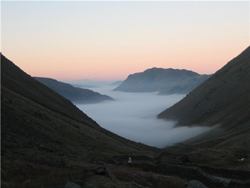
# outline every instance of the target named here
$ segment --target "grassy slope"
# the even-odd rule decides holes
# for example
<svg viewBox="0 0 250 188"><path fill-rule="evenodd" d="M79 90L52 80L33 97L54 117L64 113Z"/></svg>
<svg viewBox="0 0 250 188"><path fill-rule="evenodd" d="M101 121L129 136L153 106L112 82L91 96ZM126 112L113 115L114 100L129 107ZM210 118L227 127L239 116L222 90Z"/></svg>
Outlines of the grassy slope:
<svg viewBox="0 0 250 188"><path fill-rule="evenodd" d="M150 187L164 187L168 185L171 187L184 187L185 180L174 177L164 176L158 174L142 172L142 166L135 169L124 166L116 166L119 162L109 166L106 164L119 159L126 161L127 157L132 155L133 159L139 155L138 159L153 156L162 151L133 142L118 136L98 126L95 122L80 111L70 102L51 90L42 85L38 81L33 81L31 77L23 72L10 62L2 57L2 83L1 92L2 105L1 118L2 134L1 183L2 187L16 187L20 188L25 187L63 187L67 181L72 181L78 183L83 186L85 182L89 182L97 187L106 187L110 186L119 187L134 187L136 184L127 182L135 182L142 185ZM109 177L101 176L88 172L92 169L103 165L94 165L95 161L104 163L115 175L121 182L117 182L111 181ZM168 163L170 162L169 157L174 156L174 162L181 162L181 155L168 155L163 155L162 160L155 158L157 164L166 158ZM199 155L189 155L191 160ZM7 61L10 65L4 66L3 61ZM136 179L135 172L140 177ZM118 159L113 155L120 156ZM149 159L150 163L154 162Z"/></svg>
<svg viewBox="0 0 250 188"><path fill-rule="evenodd" d="M179 125L197 125L195 124L211 126L218 124L229 127L234 127L240 125L249 125L250 121L249 115L250 113L250 86L249 82L250 78L250 47L249 47L237 57L232 60L226 65L182 100L173 106L159 114L158 117L168 119L177 120Z"/></svg>
<svg viewBox="0 0 250 188"><path fill-rule="evenodd" d="M244 51L231 61L215 74L178 103L161 113L158 117L161 118L177 120L179 125L199 125L210 126L218 124L221 126L203 134L185 141L184 145L180 144L166 149L177 154L186 154L186 160L198 164L217 166L221 166L225 168L249 169L250 165L250 120L249 116L250 112L250 59L250 46ZM246 158L242 164L237 160L241 158Z"/></svg>
<svg viewBox="0 0 250 188"><path fill-rule="evenodd" d="M55 92L34 79L29 75L25 73L19 68L1 54L1 86L6 88L34 101L35 102L61 114L89 124L91 126L98 126L91 119L78 109L68 100L67 100L60 95Z"/></svg>
<svg viewBox="0 0 250 188"><path fill-rule="evenodd" d="M133 142L112 133L102 128L95 122L78 109L69 101L65 99L58 94L37 81L25 73L2 55L1 60L2 75L1 96L2 107L1 114L1 147L2 177L6 182L17 181L22 181L29 177L32 172L36 173L40 165L50 166L54 168L68 168L75 165L81 165L85 163L92 163L95 161L112 162L114 155L145 155L154 156L157 149ZM32 164L30 169L26 169L25 163ZM22 176L21 180L17 177Z"/></svg>

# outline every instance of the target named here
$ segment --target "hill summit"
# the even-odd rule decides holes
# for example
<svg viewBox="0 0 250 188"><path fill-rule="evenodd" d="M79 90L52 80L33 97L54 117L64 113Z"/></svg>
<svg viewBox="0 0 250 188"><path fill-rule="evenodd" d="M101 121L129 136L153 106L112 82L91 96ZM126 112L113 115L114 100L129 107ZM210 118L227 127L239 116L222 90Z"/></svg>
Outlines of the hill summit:
<svg viewBox="0 0 250 188"><path fill-rule="evenodd" d="M209 77L209 75L200 75L192 71L175 69L169 68L170 69L156 68L151 68L153 69L148 69L143 72L130 75L128 77L121 85L114 89L114 91L135 92L154 92L158 91L160 95L161 94L187 94L196 87Z"/></svg>

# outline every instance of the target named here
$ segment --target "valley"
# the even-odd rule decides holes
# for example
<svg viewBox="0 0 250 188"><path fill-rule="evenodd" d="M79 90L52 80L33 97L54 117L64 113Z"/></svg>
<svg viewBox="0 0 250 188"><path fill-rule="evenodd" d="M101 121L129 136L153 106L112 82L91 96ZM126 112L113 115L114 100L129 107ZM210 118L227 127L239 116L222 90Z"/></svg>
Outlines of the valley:
<svg viewBox="0 0 250 188"><path fill-rule="evenodd" d="M0 47L1 83L1 188L250 188L250 42L249 23L250 1L81 1L17 1L3 0L1 4L1 43Z"/></svg>
<svg viewBox="0 0 250 188"><path fill-rule="evenodd" d="M1 124L2 128L1 161L2 187L59 187L64 188L71 185L85 187L115 187L119 188L126 187L163 187L167 185L171 187L193 187L198 185L202 187L249 187L249 158L250 154L249 145L249 120L244 112L241 116L241 121L235 120L227 124L224 118L214 114L208 115L208 119L215 115L215 120L221 124L206 126L208 121L184 125L175 119L156 119L158 113L166 108L169 108L159 115L160 118L170 114L172 110L178 110L178 105L184 105L176 115L186 115L182 112L193 97L197 100L203 97L197 97L197 93L204 87L210 82L209 87L213 87L211 80L227 75L228 70L238 72L238 87L248 91L248 86L245 80L241 82L242 78L249 78L249 74L234 68L238 65L246 71L249 67L249 46L245 51L188 95L175 95L163 96L156 93L132 93L112 91L113 86L95 87L96 91L112 96L116 100L103 102L98 104L74 104L60 95L39 82L24 72L6 57L1 54L1 76L2 80L1 87ZM230 103L234 104L231 108L238 105L237 101L245 100L243 107L249 108L249 95L240 95L237 100ZM226 93L228 97L223 100L235 99L232 95L236 95L241 92ZM220 108L220 112L230 113L229 109ZM126 162L129 156L133 161L131 165ZM224 83L224 88L218 91L226 91L228 86ZM237 116L238 110L234 110L233 117ZM210 101L212 105L215 99L211 97ZM201 109L206 110L206 105ZM187 116L179 116L185 119Z"/></svg>
<svg viewBox="0 0 250 188"><path fill-rule="evenodd" d="M135 93L112 91L114 87L107 85L92 88L95 92L103 93L115 99L114 101L109 101L97 104L83 105L76 103L77 107L94 119L100 126L121 136L131 140L152 146L163 148L185 140L213 128L196 126L194 127L182 127L174 128L177 122L171 121L158 120L156 114L160 112L166 108L171 106L183 98L186 95L158 95L157 92L144 93Z"/></svg>

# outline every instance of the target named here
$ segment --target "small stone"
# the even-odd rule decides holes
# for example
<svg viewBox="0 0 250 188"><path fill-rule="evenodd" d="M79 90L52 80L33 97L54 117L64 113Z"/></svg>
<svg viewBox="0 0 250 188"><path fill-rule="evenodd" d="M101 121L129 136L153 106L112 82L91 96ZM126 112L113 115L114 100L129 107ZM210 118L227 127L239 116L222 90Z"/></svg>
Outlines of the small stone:
<svg viewBox="0 0 250 188"><path fill-rule="evenodd" d="M106 175L107 171L106 172L106 168L105 168L99 167L101 168L98 168L95 170L96 174L101 175Z"/></svg>

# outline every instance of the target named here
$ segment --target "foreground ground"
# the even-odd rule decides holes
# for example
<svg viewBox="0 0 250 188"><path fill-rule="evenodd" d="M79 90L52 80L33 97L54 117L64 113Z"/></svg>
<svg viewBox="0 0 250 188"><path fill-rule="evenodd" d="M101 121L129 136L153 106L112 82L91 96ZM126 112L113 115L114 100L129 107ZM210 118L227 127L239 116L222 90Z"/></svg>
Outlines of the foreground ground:
<svg viewBox="0 0 250 188"><path fill-rule="evenodd" d="M35 187L40 188L44 187L49 188L62 188L73 187L77 188L78 185L84 188L107 188L111 187L118 188L141 188L145 187L152 188L158 188L165 187L178 188L187 187L191 188L199 185L199 187L210 187L214 188L219 187L241 187L246 188L250 186L250 171L242 167L249 165L249 160L239 162L238 168L227 168L204 165L190 161L186 155L178 155L167 151L162 153L158 156L153 158L148 156L132 156L133 162L131 165L126 162L128 156L124 155L118 156L114 156L109 159L99 159L67 164L41 164L15 159L2 158L2 187L18 188Z"/></svg>

